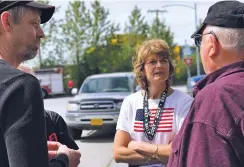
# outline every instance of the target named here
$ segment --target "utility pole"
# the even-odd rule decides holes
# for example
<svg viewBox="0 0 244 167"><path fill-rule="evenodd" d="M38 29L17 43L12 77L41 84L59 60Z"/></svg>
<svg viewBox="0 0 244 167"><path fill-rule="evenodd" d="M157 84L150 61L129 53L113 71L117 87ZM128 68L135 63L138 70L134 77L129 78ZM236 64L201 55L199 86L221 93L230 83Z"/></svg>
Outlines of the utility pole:
<svg viewBox="0 0 244 167"><path fill-rule="evenodd" d="M199 54L199 50L197 46L196 49L196 56L197 70L197 76L200 76L200 59L199 61L200 57ZM195 2L194 7L195 21L196 31L198 28L198 24L197 9L197 5Z"/></svg>
<svg viewBox="0 0 244 167"><path fill-rule="evenodd" d="M187 75L188 75L187 79L190 79L191 77L190 65L186 65L187 71ZM185 40L185 46L187 46L187 40ZM189 56L190 56L190 55L189 54Z"/></svg>
<svg viewBox="0 0 244 167"><path fill-rule="evenodd" d="M162 8L164 8L178 6L189 8L193 10L194 10L195 25L196 31L198 28L198 23L197 8L197 3L194 3L194 6L190 5L181 4L177 4L163 5ZM199 50L197 46L196 49L196 60L197 72L197 76L201 75L200 74L200 61Z"/></svg>
<svg viewBox="0 0 244 167"><path fill-rule="evenodd" d="M163 10L156 9L152 10L148 10L148 13L156 13L156 19L157 31L156 29L157 33L158 34L159 20L159 16L158 18L159 13L166 13L167 11L168 10Z"/></svg>
<svg viewBox="0 0 244 167"><path fill-rule="evenodd" d="M156 18L158 18L158 14L160 13L164 13L168 11L167 10L163 10L156 9L152 10L148 10L148 13L156 13Z"/></svg>

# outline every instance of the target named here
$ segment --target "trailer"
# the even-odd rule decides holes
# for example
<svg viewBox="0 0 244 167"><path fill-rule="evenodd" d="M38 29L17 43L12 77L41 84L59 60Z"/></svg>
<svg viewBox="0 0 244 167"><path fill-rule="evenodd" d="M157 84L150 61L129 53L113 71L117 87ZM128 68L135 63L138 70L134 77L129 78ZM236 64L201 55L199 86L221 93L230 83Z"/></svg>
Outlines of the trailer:
<svg viewBox="0 0 244 167"><path fill-rule="evenodd" d="M36 76L39 81L41 86L44 91L45 95L45 97L47 97L51 95L55 95L62 94L66 93L64 88L64 84L63 69L62 67L56 67L58 68L53 68L43 69L35 70L35 72Z"/></svg>

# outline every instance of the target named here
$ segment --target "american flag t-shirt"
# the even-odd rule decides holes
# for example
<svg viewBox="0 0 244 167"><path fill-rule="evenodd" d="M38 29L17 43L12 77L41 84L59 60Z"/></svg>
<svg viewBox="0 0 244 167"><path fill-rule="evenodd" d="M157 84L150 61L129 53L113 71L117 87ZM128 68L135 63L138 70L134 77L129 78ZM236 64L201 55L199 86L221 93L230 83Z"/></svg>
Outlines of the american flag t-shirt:
<svg viewBox="0 0 244 167"><path fill-rule="evenodd" d="M160 122L159 123L158 127L156 132L172 132L173 124L174 112L174 108L164 108L163 111ZM143 109L138 109L136 112L135 120L134 125L134 131L137 132L144 132L144 128L143 124L144 118L144 113ZM152 126L153 123L155 118L155 115L157 111L157 109L150 109L151 114L150 117L149 125Z"/></svg>

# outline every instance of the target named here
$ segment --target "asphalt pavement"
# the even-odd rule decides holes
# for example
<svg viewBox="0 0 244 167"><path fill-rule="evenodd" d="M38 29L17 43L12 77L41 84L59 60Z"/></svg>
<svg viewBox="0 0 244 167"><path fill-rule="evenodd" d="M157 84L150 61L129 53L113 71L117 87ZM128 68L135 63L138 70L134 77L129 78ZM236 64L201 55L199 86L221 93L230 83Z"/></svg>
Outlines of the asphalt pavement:
<svg viewBox="0 0 244 167"><path fill-rule="evenodd" d="M129 165L125 164L117 164L113 159L113 146L114 132L110 130L104 130L100 131L84 131L80 140L75 140L78 145L80 149L82 155L81 159L81 163L78 167L126 167ZM74 97L62 97L58 96L60 97L56 97L45 99L44 102L45 109L51 110L56 112L60 114L65 119L64 114L65 116L67 102L73 98ZM173 86L173 88L186 92L186 87L184 86Z"/></svg>

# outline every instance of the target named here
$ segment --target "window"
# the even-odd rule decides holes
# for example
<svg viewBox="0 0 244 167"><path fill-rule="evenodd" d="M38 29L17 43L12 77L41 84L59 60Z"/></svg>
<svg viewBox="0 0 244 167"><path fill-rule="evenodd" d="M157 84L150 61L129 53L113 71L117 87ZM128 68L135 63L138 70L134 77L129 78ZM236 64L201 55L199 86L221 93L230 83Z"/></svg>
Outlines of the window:
<svg viewBox="0 0 244 167"><path fill-rule="evenodd" d="M85 81L81 88L81 93L93 93L110 92L131 92L131 88L129 84L129 78L127 77L103 77L99 78L91 78Z"/></svg>

